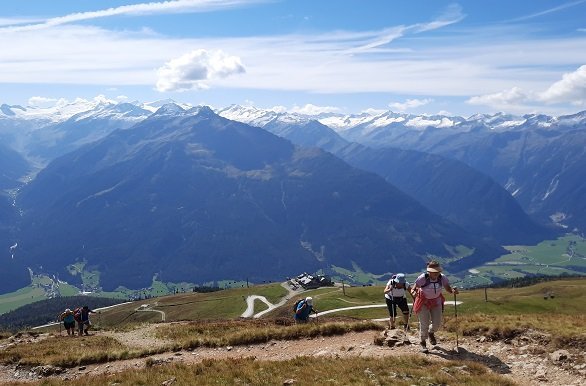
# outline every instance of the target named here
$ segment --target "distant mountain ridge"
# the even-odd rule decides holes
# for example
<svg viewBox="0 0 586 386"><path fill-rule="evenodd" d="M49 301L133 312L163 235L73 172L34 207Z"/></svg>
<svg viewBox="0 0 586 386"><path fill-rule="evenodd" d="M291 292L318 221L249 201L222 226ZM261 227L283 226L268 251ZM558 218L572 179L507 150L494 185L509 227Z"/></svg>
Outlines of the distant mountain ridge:
<svg viewBox="0 0 586 386"><path fill-rule="evenodd" d="M103 287L111 289L122 283L134 288L149 285L155 272L165 280L205 281L228 277L265 279L298 271L356 264L373 272L416 269L431 256L443 256L453 263L447 268L459 271L504 252L497 244L531 243L555 234L528 218L523 209L544 224L553 222L567 230L586 228L585 181L585 112L559 118L542 115L477 115L467 118L386 112L349 115L330 113L315 115L294 114L234 105L224 109L166 103L113 103L85 101L47 110L3 104L0 114L0 175L4 197L0 204L0 241L3 247L0 291L17 287L28 280L27 266L40 267L74 282L80 278L69 277L65 265L84 260L101 272ZM258 273L258 266L275 268L269 273ZM5 252L16 243L15 258Z"/></svg>
<svg viewBox="0 0 586 386"><path fill-rule="evenodd" d="M300 148L264 130L222 118L206 107L184 110L175 105L166 105L131 129L116 131L103 139L56 159L22 190L19 201L24 210L19 254L26 265L48 267L46 256L52 256L51 266L61 277L70 280L64 267L80 258L100 270L103 286L110 290L123 283L134 288L149 285L155 273L163 280L202 282L223 278L264 280L287 275L300 269L315 270L333 265L351 268L354 262L368 271L418 270L430 255L450 256L452 269L462 269L504 252L498 246L485 242L437 216L377 176L351 167L332 155L317 149Z"/></svg>
<svg viewBox="0 0 586 386"><path fill-rule="evenodd" d="M582 170L586 170L586 162L583 151L586 147L586 111L564 116L554 117L541 114L532 114L520 116L500 113L491 115L479 114L467 118L437 115L433 116L417 115L387 111L376 114L345 115L330 113L312 118L329 127L348 142L355 142L374 148L389 147L435 154L461 161L491 177L516 198L526 212L543 222L553 222L567 229L586 230L586 209L576 198L586 194ZM232 107L230 117L235 120L249 121L251 116L260 116L262 112L256 109L252 115L243 107L238 108ZM280 120L300 123L308 121L313 117L282 113L278 116ZM241 119L235 112L240 111ZM566 153L566 147L572 150Z"/></svg>

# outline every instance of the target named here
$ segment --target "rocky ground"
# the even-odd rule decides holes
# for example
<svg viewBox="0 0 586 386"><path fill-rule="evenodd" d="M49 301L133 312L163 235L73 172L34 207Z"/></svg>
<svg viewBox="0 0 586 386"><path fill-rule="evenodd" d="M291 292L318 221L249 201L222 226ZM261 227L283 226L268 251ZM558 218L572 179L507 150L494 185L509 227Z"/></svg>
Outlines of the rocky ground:
<svg viewBox="0 0 586 386"><path fill-rule="evenodd" d="M68 369L61 369L42 366L33 368L0 365L0 383L8 381L34 381L46 377L58 377L65 380L100 374L111 374L133 368L145 368L148 359L151 365L167 363L196 363L206 358L214 359L245 357L254 357L258 360L266 360L277 361L290 359L300 355L309 356L346 357L350 356L373 357L382 357L390 355L426 355L439 361L452 360L468 360L484 364L496 373L501 374L520 385L536 385L553 383L557 385L586 385L586 354L576 349L559 350L554 352L546 352L543 342L549 338L541 333L530 331L511 340L501 341L490 341L484 337L466 338L460 337L457 351L454 339L442 341L442 334L438 333L439 347L426 354L420 353L417 336L410 334L406 345L402 336L393 331L384 336L371 331L324 338L304 339L297 341L272 341L268 343L243 347L199 348L194 350L154 355L148 358L132 359ZM99 332L113 337L126 344L139 348L155 347L166 343L155 338L153 332L158 325L149 325L131 332ZM34 340L43 339L43 335L34 338L28 337L13 339L12 344L26 344Z"/></svg>

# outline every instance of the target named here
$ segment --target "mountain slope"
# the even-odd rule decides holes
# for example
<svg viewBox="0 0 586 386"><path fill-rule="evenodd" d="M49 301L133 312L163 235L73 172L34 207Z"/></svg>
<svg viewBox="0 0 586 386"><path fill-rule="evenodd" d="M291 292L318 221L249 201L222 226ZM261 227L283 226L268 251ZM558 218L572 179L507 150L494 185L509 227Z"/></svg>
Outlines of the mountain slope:
<svg viewBox="0 0 586 386"><path fill-rule="evenodd" d="M534 244L549 237L553 237L555 233L536 224L524 213L520 206L507 191L490 178L458 161L431 154L390 148L373 149L355 144L335 153L354 166L377 173L391 183L416 199L430 209L472 233L494 240L504 245Z"/></svg>
<svg viewBox="0 0 586 386"><path fill-rule="evenodd" d="M19 262L14 260L12 255L13 247L17 241L15 234L19 218L19 214L17 209L13 204L13 198L9 191L16 189L22 184L18 179L25 175L29 169L28 163L17 153L0 142L0 268L0 293L12 291L28 284L29 280L28 273Z"/></svg>
<svg viewBox="0 0 586 386"><path fill-rule="evenodd" d="M351 268L353 261L368 271L418 270L429 255L452 257L461 245L473 251L472 255L455 261L452 268L466 267L497 256L502 250L481 241L435 215L376 175L353 168L332 155L317 149L302 149L264 130L224 119L205 107L187 111L169 104L131 129L116 131L107 137L55 160L22 192L19 201L24 209L21 256L27 265L42 265L67 278L66 265L82 258L102 272L102 283L107 290L122 284L134 288L150 285L154 273L162 280L201 282L226 278L260 280L274 279L302 270L310 271L334 265Z"/></svg>

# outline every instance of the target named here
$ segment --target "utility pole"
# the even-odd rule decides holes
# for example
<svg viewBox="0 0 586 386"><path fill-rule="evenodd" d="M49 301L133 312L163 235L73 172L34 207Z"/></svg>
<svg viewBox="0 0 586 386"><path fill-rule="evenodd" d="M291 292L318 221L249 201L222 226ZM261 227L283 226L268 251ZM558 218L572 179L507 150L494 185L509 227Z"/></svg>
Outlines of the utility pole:
<svg viewBox="0 0 586 386"><path fill-rule="evenodd" d="M346 294L345 293L345 289L344 280L342 280L342 285L343 293L344 297Z"/></svg>
<svg viewBox="0 0 586 386"><path fill-rule="evenodd" d="M484 290L485 302L489 301L488 300L487 295L487 288L485 285Z"/></svg>

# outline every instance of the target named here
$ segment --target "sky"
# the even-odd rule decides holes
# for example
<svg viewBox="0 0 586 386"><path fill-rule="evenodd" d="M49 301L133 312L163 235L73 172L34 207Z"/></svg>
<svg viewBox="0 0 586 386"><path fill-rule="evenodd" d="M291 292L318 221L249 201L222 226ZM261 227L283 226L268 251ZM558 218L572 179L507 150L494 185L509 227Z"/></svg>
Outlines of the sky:
<svg viewBox="0 0 586 386"><path fill-rule="evenodd" d="M203 0L138 1L122 0L5 0L0 10L0 104L38 106L99 97L119 101L154 101L168 98L193 105L203 104L218 108L236 104L315 114L322 112L356 113L388 110L417 114L439 114L469 116L476 113L493 113L566 115L586 110L586 0L494 0L490 1L396 0Z"/></svg>

